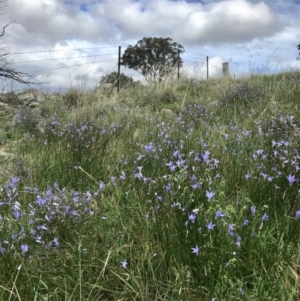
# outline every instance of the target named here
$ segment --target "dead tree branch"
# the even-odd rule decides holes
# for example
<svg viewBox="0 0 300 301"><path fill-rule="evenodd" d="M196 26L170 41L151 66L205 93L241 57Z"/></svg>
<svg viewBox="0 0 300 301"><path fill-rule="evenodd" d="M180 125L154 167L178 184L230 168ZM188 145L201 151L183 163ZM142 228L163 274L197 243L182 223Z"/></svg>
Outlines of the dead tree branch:
<svg viewBox="0 0 300 301"><path fill-rule="evenodd" d="M4 36L5 34L5 30L10 24L15 22L16 21L11 21L11 22L4 26L1 35L0 33L0 37Z"/></svg>

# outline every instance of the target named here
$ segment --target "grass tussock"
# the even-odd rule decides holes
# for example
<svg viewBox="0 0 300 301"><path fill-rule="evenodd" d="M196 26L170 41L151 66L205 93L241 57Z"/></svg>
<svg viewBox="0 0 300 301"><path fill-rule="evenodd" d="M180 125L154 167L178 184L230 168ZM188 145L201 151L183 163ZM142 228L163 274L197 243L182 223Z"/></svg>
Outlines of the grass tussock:
<svg viewBox="0 0 300 301"><path fill-rule="evenodd" d="M12 174L2 183L0 221L1 240L0 245L0 300L7 300L209 300L300 300L299 236L300 218L299 186L300 142L300 76L298 72L270 76L253 76L245 80L219 79L200 82L186 78L124 89L117 93L111 92L83 93L73 89L61 98L44 104L40 113L22 112L16 130L20 138L13 146Z"/></svg>

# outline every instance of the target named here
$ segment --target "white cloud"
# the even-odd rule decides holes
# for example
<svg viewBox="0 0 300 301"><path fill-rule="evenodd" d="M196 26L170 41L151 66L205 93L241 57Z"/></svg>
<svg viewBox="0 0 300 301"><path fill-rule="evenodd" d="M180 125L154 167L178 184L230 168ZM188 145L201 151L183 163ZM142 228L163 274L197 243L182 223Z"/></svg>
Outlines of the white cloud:
<svg viewBox="0 0 300 301"><path fill-rule="evenodd" d="M114 24L124 39L132 37L150 36L151 35L172 36L181 43L187 43L191 45L210 43L215 44L250 41L257 37L266 37L282 30L285 24L276 17L276 16L264 2L254 4L245 0L230 0L204 5L200 3L188 3L184 1L175 2L163 0L155 0L144 3L140 2L133 2L129 0L108 0L103 4L99 5L98 15L102 18L106 18Z"/></svg>
<svg viewBox="0 0 300 301"><path fill-rule="evenodd" d="M262 2L257 4L252 4L244 0L230 0L210 5L209 9L201 9L191 12L187 17L184 29L181 33L182 39L185 39L192 44L196 42L217 44L235 42L235 43L240 42L250 41L258 37L265 37L270 36L283 29L283 25L270 10L266 4Z"/></svg>
<svg viewBox="0 0 300 301"><path fill-rule="evenodd" d="M95 18L91 15L78 9L78 7L68 6L57 0L35 0L31 1L11 0L8 4L8 12L5 16L4 21L15 20L15 24L10 25L10 30L18 34L14 36L19 39L19 43L26 43L27 38L31 40L35 39L38 45L44 44L48 46L65 41L67 39L76 39L87 40L95 42L100 42L110 38L113 34L110 24L106 19Z"/></svg>

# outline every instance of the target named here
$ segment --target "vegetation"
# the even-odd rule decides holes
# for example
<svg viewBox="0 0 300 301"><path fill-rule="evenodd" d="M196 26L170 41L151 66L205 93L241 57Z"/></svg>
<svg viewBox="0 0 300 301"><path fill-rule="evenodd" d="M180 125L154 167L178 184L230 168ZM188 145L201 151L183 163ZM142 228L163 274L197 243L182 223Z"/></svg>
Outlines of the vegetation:
<svg viewBox="0 0 300 301"><path fill-rule="evenodd" d="M135 80L131 77L127 76L123 73L120 73L119 82L120 80L120 88L131 88L136 85L140 83L139 81L133 81ZM102 76L100 80L100 84L103 84L108 83L112 84L114 88L117 88L118 84L118 73L116 72L110 72L112 73Z"/></svg>
<svg viewBox="0 0 300 301"><path fill-rule="evenodd" d="M141 85L109 96L85 94L81 106L45 102L44 109L49 114L38 123L44 125L41 132L35 120L31 124L27 118L24 126L17 126L18 136L24 136L10 147L14 155L10 163L10 173L2 180L0 222L0 300L175 300L197 301L202 300L300 300L300 247L299 243L300 209L299 197L300 73L286 73L272 76L256 76L243 80L220 79L201 82L184 78L179 81L165 80L158 84ZM37 128L30 131L29 124Z"/></svg>
<svg viewBox="0 0 300 301"><path fill-rule="evenodd" d="M141 40L137 42L136 46L129 45L125 51L122 57L122 65L135 70L144 76L147 81L154 80L158 80L160 81L175 74L174 72L178 66L181 67L183 63L182 58L178 55L184 52L184 47L181 45L175 42L170 38L156 38L146 37Z"/></svg>

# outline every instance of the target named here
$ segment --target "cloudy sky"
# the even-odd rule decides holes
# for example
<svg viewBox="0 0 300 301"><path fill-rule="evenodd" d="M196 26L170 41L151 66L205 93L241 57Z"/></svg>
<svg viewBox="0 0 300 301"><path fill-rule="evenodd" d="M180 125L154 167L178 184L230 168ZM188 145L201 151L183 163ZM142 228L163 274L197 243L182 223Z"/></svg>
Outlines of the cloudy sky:
<svg viewBox="0 0 300 301"><path fill-rule="evenodd" d="M117 70L118 46L124 51L129 44L133 45L144 37L169 37L186 48L182 56L184 61L183 73L198 78L206 78L206 57L209 56L209 73L211 77L222 74L222 62L229 62L230 72L237 77L253 73L266 73L300 69L300 61L295 60L298 55L297 46L300 42L300 0L180 0L37 0L6 0L6 5L0 4L4 8L0 12L0 28L12 21L16 21L6 28L4 36L0 38L1 47L5 47L11 54L5 58L13 63L14 68L32 75L44 84L35 87L45 91L63 91L71 87L78 87L83 85L87 88L93 88L99 81L101 76ZM20 89L24 86L0 79L0 92ZM139 73L122 67L122 72L137 79L141 79Z"/></svg>

